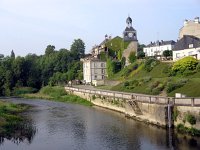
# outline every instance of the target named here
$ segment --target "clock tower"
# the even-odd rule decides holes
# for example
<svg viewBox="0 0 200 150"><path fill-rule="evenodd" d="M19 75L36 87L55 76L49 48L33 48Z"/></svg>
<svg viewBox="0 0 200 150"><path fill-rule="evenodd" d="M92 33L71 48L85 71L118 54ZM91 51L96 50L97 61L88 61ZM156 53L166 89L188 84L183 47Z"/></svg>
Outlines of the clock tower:
<svg viewBox="0 0 200 150"><path fill-rule="evenodd" d="M129 16L126 20L126 23L127 25L124 32L123 33L123 37L124 41L137 41L137 34L136 30L132 27L132 20Z"/></svg>

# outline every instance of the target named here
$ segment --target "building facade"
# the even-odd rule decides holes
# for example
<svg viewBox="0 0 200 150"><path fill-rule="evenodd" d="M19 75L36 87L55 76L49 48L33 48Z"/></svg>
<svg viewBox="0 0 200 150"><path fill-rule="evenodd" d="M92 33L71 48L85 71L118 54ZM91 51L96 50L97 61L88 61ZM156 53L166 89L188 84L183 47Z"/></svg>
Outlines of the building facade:
<svg viewBox="0 0 200 150"><path fill-rule="evenodd" d="M179 36L179 41L182 37L183 38L184 35L190 35L194 36L198 38L200 38L200 24L199 17L197 17L193 20L188 20L190 21L186 20L184 22L184 26L180 29Z"/></svg>
<svg viewBox="0 0 200 150"><path fill-rule="evenodd" d="M163 56L163 52L166 50L170 50L171 51L173 49L176 42L172 40L168 41L166 41L160 40L162 41L152 42L145 47L143 49L144 54L145 52L145 56L149 57L153 56L152 57L156 56L157 57L161 57Z"/></svg>
<svg viewBox="0 0 200 150"><path fill-rule="evenodd" d="M199 60L200 60L200 39L194 36L189 35L185 35L175 44L173 52L173 61L176 61L182 58L189 56L191 56Z"/></svg>
<svg viewBox="0 0 200 150"><path fill-rule="evenodd" d="M95 58L86 58L82 60L83 62L83 76L86 83L87 84L96 84L94 85L104 84L104 82L103 82L105 79L107 75L106 72L106 62Z"/></svg>

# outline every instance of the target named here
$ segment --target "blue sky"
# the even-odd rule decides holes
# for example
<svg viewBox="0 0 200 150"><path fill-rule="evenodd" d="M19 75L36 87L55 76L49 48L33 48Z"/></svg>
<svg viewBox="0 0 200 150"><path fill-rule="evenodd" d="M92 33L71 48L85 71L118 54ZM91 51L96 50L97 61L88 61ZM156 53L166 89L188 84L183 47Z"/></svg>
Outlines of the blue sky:
<svg viewBox="0 0 200 150"><path fill-rule="evenodd" d="M46 46L50 44L56 46L56 49L65 48L69 49L74 39L80 38L86 43L86 52L90 51L93 45L98 44L103 40L105 34L111 35L112 37L121 36L126 26L125 22L128 15L129 14L133 20L133 26L137 31L138 35L138 39L140 43L148 44L150 41L154 41L158 39L163 40L177 40L179 30L182 26L185 19L191 20L198 16L200 17L200 0L0 0L0 54L9 55L12 49L13 49L16 55L24 56L29 53L44 54Z"/></svg>

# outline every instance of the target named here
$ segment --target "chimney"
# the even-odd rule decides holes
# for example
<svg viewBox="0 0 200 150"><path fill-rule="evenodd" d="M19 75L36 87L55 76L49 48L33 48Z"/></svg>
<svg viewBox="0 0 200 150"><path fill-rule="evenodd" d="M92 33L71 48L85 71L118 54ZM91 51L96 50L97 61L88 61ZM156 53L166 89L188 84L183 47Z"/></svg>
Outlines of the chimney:
<svg viewBox="0 0 200 150"><path fill-rule="evenodd" d="M184 26L186 26L188 24L188 20L185 20L184 22Z"/></svg>
<svg viewBox="0 0 200 150"><path fill-rule="evenodd" d="M194 20L194 22L198 24L199 22L199 17L196 17Z"/></svg>

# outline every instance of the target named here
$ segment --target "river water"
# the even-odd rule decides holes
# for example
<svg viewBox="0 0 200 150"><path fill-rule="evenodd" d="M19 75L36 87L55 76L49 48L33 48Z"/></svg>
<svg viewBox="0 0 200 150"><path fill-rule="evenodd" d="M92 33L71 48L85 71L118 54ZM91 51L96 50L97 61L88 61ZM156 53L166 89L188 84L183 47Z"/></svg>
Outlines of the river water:
<svg viewBox="0 0 200 150"><path fill-rule="evenodd" d="M16 103L20 103L29 104L33 106L29 111L23 114L28 119L28 123L12 134L6 135L0 135L0 150L180 150L200 150L200 138L184 136L185 135L178 135L170 131L126 118L122 114L97 107L88 107L74 104L70 104L41 100L13 99L15 98L6 100Z"/></svg>

